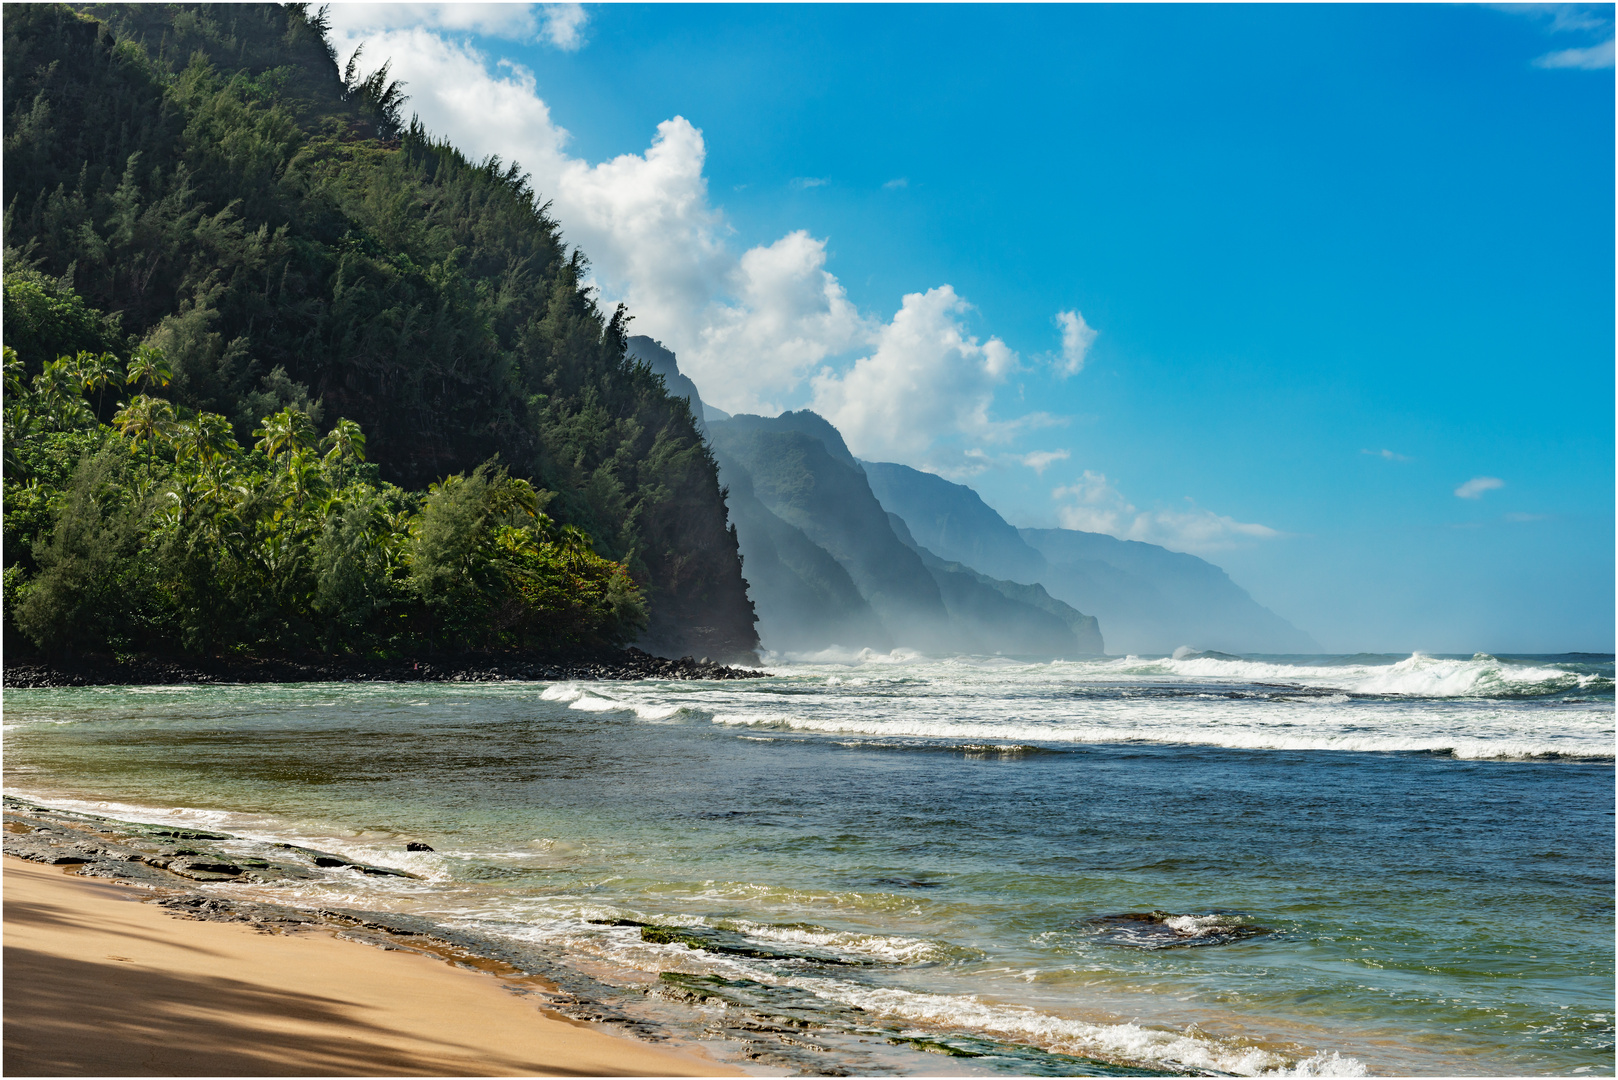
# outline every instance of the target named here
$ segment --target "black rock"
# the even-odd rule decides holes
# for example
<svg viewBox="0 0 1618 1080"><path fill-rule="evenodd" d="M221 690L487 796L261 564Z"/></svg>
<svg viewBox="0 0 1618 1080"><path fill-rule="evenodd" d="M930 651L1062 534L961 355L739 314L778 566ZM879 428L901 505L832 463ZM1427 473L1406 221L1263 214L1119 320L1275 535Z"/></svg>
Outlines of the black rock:
<svg viewBox="0 0 1618 1080"><path fill-rule="evenodd" d="M424 843L412 841L406 844L406 851L423 851L430 852L435 850L432 847Z"/></svg>

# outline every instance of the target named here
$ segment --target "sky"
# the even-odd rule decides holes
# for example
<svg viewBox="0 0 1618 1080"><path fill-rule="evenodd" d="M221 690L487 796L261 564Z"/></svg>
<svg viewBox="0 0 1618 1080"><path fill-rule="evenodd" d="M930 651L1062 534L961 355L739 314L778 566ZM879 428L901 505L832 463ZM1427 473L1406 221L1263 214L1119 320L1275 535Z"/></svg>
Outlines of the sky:
<svg viewBox="0 0 1618 1080"><path fill-rule="evenodd" d="M632 329L672 348L708 403L734 413L813 408L837 425L858 457L903 462L969 485L1014 525L1100 531L1203 556L1331 651L1530 652L1614 649L1614 86L1613 6L1231 5L349 5L330 8L340 64L363 42L362 70L389 60L422 123L472 156L520 162L568 240L588 254L603 305L628 304Z"/></svg>

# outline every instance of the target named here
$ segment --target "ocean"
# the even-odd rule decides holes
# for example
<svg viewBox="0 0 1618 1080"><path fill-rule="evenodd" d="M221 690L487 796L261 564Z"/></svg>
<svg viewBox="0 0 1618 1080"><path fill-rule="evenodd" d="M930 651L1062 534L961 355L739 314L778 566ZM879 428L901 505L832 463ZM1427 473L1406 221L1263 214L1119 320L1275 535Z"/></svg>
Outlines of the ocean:
<svg viewBox="0 0 1618 1080"><path fill-rule="evenodd" d="M4 767L7 792L59 807L233 832L243 850L286 841L420 874L420 880L368 877L343 867L298 884L203 886L287 903L397 911L543 948L615 1001L732 1060L827 1074L1612 1074L1614 1067L1614 667L1611 655L1117 658L1057 663L978 657L933 659L902 653L775 658L765 679L731 682L248 685L7 691Z"/></svg>

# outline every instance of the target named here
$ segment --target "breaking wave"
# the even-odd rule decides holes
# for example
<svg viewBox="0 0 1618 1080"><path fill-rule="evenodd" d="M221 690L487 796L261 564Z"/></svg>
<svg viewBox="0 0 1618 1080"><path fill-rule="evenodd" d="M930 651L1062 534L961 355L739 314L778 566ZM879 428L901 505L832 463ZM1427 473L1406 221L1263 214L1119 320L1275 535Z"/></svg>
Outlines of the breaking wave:
<svg viewBox="0 0 1618 1080"><path fill-rule="evenodd" d="M1065 745L1129 743L1212 746L1238 750L1424 753L1469 760L1606 759L1614 757L1612 660L1604 657L1389 656L1246 658L1206 653L1033 663L986 656L931 659L903 650L878 655L868 651L767 668L772 678L736 683L554 684L541 697L582 713L619 712L653 722L709 722L726 729L851 736L857 749L944 749L1010 759Z"/></svg>

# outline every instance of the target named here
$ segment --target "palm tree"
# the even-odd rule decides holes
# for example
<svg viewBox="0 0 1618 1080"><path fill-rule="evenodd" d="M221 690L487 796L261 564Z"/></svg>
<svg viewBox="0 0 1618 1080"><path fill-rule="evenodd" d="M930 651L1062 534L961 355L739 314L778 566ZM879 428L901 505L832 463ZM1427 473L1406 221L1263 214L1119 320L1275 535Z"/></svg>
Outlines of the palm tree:
<svg viewBox="0 0 1618 1080"><path fill-rule="evenodd" d="M262 419L262 427L251 432L259 440L255 447L273 459L284 449L290 453L312 447L315 441L313 425L308 416L300 410L289 406L277 413Z"/></svg>
<svg viewBox="0 0 1618 1080"><path fill-rule="evenodd" d="M132 355L127 368L126 383L132 386L142 383L166 386L172 380L172 370L161 349L153 347L141 346L136 349Z"/></svg>
<svg viewBox="0 0 1618 1080"><path fill-rule="evenodd" d="M77 357L78 366L83 375L85 392L98 391L96 406L96 414L99 419L102 412L106 388L116 381L122 381L123 373L119 371L116 357L110 352L95 354L80 352Z"/></svg>
<svg viewBox="0 0 1618 1080"><path fill-rule="evenodd" d="M82 399L84 381L75 357L63 356L44 363L42 372L32 379L36 409L43 412L62 430L83 426L90 420L88 406Z"/></svg>
<svg viewBox="0 0 1618 1080"><path fill-rule="evenodd" d="M179 425L176 440L179 456L186 458L196 457L205 467L237 448L232 429L227 419L219 414L201 413L192 421Z"/></svg>
<svg viewBox="0 0 1618 1080"><path fill-rule="evenodd" d="M167 440L173 426L173 409L167 401L140 394L125 405L113 417L114 426L137 447L143 442L147 444L149 461L153 454L156 442Z"/></svg>
<svg viewBox="0 0 1618 1080"><path fill-rule="evenodd" d="M26 394L26 387L22 380L24 373L24 367L14 349L5 345L0 351L3 361L6 397L20 397Z"/></svg>
<svg viewBox="0 0 1618 1080"><path fill-rule="evenodd" d="M329 463L351 458L357 461L364 461L365 437L359 424L345 418L338 420L321 444L326 451L325 460Z"/></svg>

